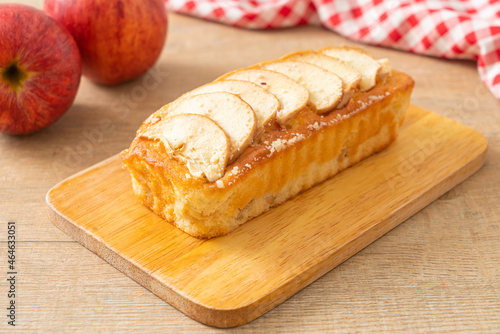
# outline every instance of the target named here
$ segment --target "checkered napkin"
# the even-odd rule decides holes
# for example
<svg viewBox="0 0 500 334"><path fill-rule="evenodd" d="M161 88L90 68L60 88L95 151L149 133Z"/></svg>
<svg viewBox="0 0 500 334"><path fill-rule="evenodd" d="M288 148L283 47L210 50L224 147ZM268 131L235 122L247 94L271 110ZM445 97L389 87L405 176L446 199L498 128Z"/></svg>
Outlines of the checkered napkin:
<svg viewBox="0 0 500 334"><path fill-rule="evenodd" d="M165 0L167 9L243 28L260 29L287 27L306 24L320 24L350 39L366 43L396 48L416 53L448 58L472 59L477 60L479 74L496 98L500 100L500 0L239 0Z"/></svg>

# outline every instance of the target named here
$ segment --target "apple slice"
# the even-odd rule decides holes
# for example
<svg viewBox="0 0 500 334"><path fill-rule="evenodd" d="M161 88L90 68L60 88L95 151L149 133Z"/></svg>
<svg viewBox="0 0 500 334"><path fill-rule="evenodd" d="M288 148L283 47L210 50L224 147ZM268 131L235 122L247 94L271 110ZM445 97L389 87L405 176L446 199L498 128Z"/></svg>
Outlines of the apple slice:
<svg viewBox="0 0 500 334"><path fill-rule="evenodd" d="M375 85L378 74L382 67L378 61L365 51L359 48L344 46L339 47L329 47L319 50L319 52L331 57L337 58L347 63L356 69L361 74L362 78L360 84L360 91L366 91L370 89Z"/></svg>
<svg viewBox="0 0 500 334"><path fill-rule="evenodd" d="M378 61L382 67L380 71L379 72L379 77L383 80L385 80L391 74L392 70L389 60L386 58L381 58L383 59L378 59Z"/></svg>
<svg viewBox="0 0 500 334"><path fill-rule="evenodd" d="M238 95L241 99L250 105L255 113L257 120L257 130L259 133L264 130L265 125L275 118L280 105L278 99L260 86L252 82L239 80L224 80L210 83L193 90L183 95L182 98L203 93L219 92L224 91Z"/></svg>
<svg viewBox="0 0 500 334"><path fill-rule="evenodd" d="M351 66L337 58L333 58L321 53L311 50L307 50L305 51L300 51L289 54L283 57L282 60L296 61L300 61L312 64L320 67L337 75L342 79L343 95L342 99L336 107L338 109L343 108L348 103L354 92L358 87L361 80L361 74Z"/></svg>
<svg viewBox="0 0 500 334"><path fill-rule="evenodd" d="M284 75L276 72L260 69L241 69L229 73L217 79L217 81L226 80L240 80L252 82L262 87L275 96L280 103L280 108L277 113L276 118L277 122L282 125L288 120L292 118L307 105L309 98L309 94L307 90L295 81Z"/></svg>
<svg viewBox="0 0 500 334"><path fill-rule="evenodd" d="M315 65L303 62L291 61L284 61L279 60L275 61L265 62L259 64L262 68L278 72L283 74L298 82L307 89L310 95L309 105L320 114L327 112L335 108L341 100L343 92L342 85L342 80L335 74Z"/></svg>
<svg viewBox="0 0 500 334"><path fill-rule="evenodd" d="M226 134L214 121L207 117L202 115L188 114L182 114L163 119L150 127L140 135L143 137L163 142L166 150L176 158L184 162L192 175L196 177L202 177L203 175L211 182L223 177L230 153L230 141Z"/></svg>
<svg viewBox="0 0 500 334"><path fill-rule="evenodd" d="M178 99L173 102L162 107L146 121L153 121L167 117L182 114L198 114L206 116L210 118L225 131L229 138L231 143L230 156L230 162L234 161L245 148L249 146L253 139L256 126L256 117L251 107L239 97L233 94L226 92L215 92L189 96Z"/></svg>

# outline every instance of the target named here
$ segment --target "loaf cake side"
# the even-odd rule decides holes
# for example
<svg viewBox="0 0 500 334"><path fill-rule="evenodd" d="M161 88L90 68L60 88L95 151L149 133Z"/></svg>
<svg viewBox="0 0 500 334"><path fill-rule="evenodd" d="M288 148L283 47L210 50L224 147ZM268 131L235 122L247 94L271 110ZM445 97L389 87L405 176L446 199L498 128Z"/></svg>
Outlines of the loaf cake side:
<svg viewBox="0 0 500 334"><path fill-rule="evenodd" d="M271 123L261 137L244 151L235 161L226 167L224 176L213 182L200 178L193 177L187 167L172 156L161 142L139 136L135 138L129 149L122 152L121 158L131 174L134 192L142 203L163 218L189 234L201 238L211 238L229 233L239 225L323 181L361 160L385 148L395 140L409 102L414 83L409 75L393 70L391 76L380 81L369 91L356 91L345 107L320 115L306 107L281 126Z"/></svg>

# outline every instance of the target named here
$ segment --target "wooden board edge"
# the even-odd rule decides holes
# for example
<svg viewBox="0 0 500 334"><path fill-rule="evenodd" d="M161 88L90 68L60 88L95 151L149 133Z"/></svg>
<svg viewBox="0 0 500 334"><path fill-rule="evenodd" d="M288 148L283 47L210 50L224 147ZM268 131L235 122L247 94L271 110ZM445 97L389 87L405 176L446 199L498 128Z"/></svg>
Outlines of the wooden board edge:
<svg viewBox="0 0 500 334"><path fill-rule="evenodd" d="M80 244L98 256L124 274L174 307L193 319L203 323L205 323L197 319L197 314L210 313L214 312L219 316L240 310L214 310L200 305L177 293L173 290L167 287L155 277L143 271L137 266L124 258L97 238L75 224L51 205L50 198L47 198L49 216L53 224L63 232L75 240ZM207 325L217 326L208 321Z"/></svg>
<svg viewBox="0 0 500 334"><path fill-rule="evenodd" d="M362 241L354 247L349 244L343 245L341 250L334 254L330 254L310 268L287 282L269 294L249 304L236 309L215 309L198 304L167 287L155 277L145 272L99 241L85 230L74 223L53 207L51 197L52 191L69 180L90 170L108 163L112 160L116 159L116 155L111 157L64 180L54 186L47 194L46 199L49 209L49 216L55 226L123 273L177 309L200 323L215 327L226 328L239 326L247 323L266 313L289 298L357 253L389 231L403 222L463 181L480 169L486 159L487 143L486 139L476 131L472 130L484 139L483 149L466 164L425 191L418 197L390 215L386 220L371 228L361 235ZM422 196L429 193L433 189L432 196ZM343 249L349 249L349 252L342 252Z"/></svg>
<svg viewBox="0 0 500 334"><path fill-rule="evenodd" d="M155 277L145 272L105 244L104 241L76 224L53 206L53 202L51 196L54 189L75 177L85 172L85 170L64 180L49 190L46 196L47 208L49 217L53 224L63 232L127 276L177 309L191 318L203 324L215 327L224 328L235 327L245 324L263 314L274 307L273 306L260 313L251 317L247 317L246 314L254 314L254 312L249 313L245 310L255 308L254 304L235 309L215 309L199 304L169 288ZM114 159L116 155L94 166L99 166L110 160Z"/></svg>

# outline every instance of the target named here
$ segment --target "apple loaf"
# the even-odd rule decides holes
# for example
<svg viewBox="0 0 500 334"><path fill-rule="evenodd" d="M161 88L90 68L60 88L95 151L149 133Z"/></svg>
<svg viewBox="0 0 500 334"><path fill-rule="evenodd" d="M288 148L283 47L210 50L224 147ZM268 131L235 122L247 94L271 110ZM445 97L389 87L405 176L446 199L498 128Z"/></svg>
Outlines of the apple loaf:
<svg viewBox="0 0 500 334"><path fill-rule="evenodd" d="M345 46L294 52L276 60L264 62L228 73L210 83L185 94L155 112L142 124L129 148L120 153L121 159L130 172L134 191L140 201L154 212L190 235L200 238L211 238L226 234L252 218L327 179L364 158L384 149L395 140L409 103L414 83L410 76L392 69L386 59L377 60L362 49Z"/></svg>

